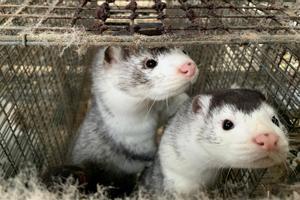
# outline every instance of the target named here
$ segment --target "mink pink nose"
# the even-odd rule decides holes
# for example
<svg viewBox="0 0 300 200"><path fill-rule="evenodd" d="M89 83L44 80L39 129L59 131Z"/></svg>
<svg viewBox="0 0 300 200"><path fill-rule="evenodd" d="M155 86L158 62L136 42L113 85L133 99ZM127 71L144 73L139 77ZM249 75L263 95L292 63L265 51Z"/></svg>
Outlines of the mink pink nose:
<svg viewBox="0 0 300 200"><path fill-rule="evenodd" d="M186 77L190 78L194 76L196 72L196 65L192 62L189 62L185 63L179 67L179 72Z"/></svg>
<svg viewBox="0 0 300 200"><path fill-rule="evenodd" d="M255 144L256 144L261 148L268 151L276 150L278 146L278 142L279 138L278 135L269 133L263 133L265 134L260 134L256 136L253 140Z"/></svg>

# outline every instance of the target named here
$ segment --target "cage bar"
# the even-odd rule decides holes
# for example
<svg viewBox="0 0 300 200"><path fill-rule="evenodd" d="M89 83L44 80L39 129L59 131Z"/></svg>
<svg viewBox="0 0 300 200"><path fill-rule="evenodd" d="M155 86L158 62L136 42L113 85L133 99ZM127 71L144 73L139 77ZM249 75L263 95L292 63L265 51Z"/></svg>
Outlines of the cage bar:
<svg viewBox="0 0 300 200"><path fill-rule="evenodd" d="M254 42L258 43L275 42L299 42L300 23L299 9L293 5L289 6L283 3L272 3L264 1L159 1L116 1L112 3L104 1L64 1L60 0L44 2L36 0L29 0L24 2L12 1L8 4L0 4L0 44L33 44L33 45L46 43L66 45L67 41L63 41L60 36L64 33L69 36L76 33L85 40L75 41L75 45L84 43L101 45L109 44L123 43L127 45L138 38L142 44L155 45L163 43L169 45L191 43L195 44L216 42L221 43L237 43ZM156 37L146 38L147 35L158 35L167 37ZM120 39L115 40L116 36L126 36L125 39ZM26 37L25 43L22 37ZM191 37L196 39L187 39Z"/></svg>

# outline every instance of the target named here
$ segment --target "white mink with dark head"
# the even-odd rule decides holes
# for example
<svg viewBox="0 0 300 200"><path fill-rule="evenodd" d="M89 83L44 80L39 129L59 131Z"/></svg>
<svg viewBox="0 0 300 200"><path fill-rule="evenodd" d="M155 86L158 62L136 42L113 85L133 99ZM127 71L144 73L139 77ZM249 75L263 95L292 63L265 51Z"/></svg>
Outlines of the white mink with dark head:
<svg viewBox="0 0 300 200"><path fill-rule="evenodd" d="M168 127L166 129L161 141L157 156L153 165L145 170L142 179L142 183L146 189L155 190L159 192L164 191L188 194L201 188L204 188L214 183L219 168L266 168L285 161L288 150L288 141L285 128L279 120L275 109L266 102L264 95L255 90L241 89L229 89L212 93L202 94L195 97L191 100L186 101L178 111Z"/></svg>
<svg viewBox="0 0 300 200"><path fill-rule="evenodd" d="M127 173L136 173L142 170L145 165L152 160L156 150L156 146L154 138L158 120L158 110L154 104L155 101L161 101L179 95L178 98L185 99L185 95L181 95L188 86L196 80L198 72L196 65L190 57L184 54L182 50L175 48L161 48L133 50L117 47L109 47L99 51L95 60L92 73L93 79L92 93L93 95L91 108L82 124L72 150L72 164L79 164L90 161L100 163L108 168Z"/></svg>

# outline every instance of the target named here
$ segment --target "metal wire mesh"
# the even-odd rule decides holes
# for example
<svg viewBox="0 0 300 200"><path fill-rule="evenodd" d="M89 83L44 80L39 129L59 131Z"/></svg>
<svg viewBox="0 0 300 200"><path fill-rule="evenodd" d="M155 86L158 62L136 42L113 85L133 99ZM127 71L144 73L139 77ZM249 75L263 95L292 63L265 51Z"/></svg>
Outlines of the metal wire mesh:
<svg viewBox="0 0 300 200"><path fill-rule="evenodd" d="M127 45L138 38L140 43L151 45L158 45L162 42L170 45L191 43L244 42L252 41L263 42L277 41L275 42L299 41L300 25L299 10L296 5L289 7L279 1L228 1L219 1L167 0L163 1L159 0L122 0L118 1L108 0L104 1L90 0L72 1L54 0L45 2L39 0L15 1L0 4L0 30L2 43L22 43L31 44L50 42L58 43L63 42L68 44L70 38L64 38L60 35L77 32L82 39L73 42L78 43L104 44L109 43L123 43ZM168 37L140 37L136 34L149 35L160 35ZM94 37L100 34L107 37Z"/></svg>
<svg viewBox="0 0 300 200"><path fill-rule="evenodd" d="M65 51L63 58L59 56L61 48L25 47L0 46L1 67L0 74L0 97L0 139L1 143L0 156L2 172L8 177L13 175L25 164L29 162L33 163L39 168L46 165L61 164L64 160L66 149L71 135L77 127L74 123L76 113L79 106L81 96L80 92L83 85L83 80L85 71L78 58L75 51Z"/></svg>

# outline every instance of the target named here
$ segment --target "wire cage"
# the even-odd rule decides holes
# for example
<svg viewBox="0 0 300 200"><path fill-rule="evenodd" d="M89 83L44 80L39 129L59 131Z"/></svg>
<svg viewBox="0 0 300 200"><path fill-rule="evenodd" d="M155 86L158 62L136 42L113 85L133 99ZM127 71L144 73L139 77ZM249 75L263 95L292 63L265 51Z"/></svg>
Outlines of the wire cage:
<svg viewBox="0 0 300 200"><path fill-rule="evenodd" d="M81 62L76 53L69 50L65 51L65 56L60 58L58 55L59 51L57 47L53 48L47 47L24 47L0 46L1 64L0 78L1 80L0 128L1 146L0 156L1 160L1 167L6 177L11 176L18 172L19 168L30 162L39 168L46 163L49 164L55 164L62 163L70 135L76 128L74 116L78 113L78 109L81 102L81 96L83 88L86 71L84 66Z"/></svg>
<svg viewBox="0 0 300 200"><path fill-rule="evenodd" d="M89 92L89 69L93 53L93 46L119 45L150 46L183 46L197 63L201 71L198 81L189 91L193 94L207 90L230 87L233 83L243 87L256 88L266 91L272 104L278 109L282 120L293 137L300 131L300 24L299 1L249 1L167 0L108 0L104 1L88 0L75 1L51 0L46 1L36 0L1 0L0 5L0 113L0 165L6 178L16 174L26 163L31 162L40 170L50 165L63 164L71 137L75 134L86 109ZM243 170L228 170L220 176L219 187L226 198L238 191L251 195L260 185L266 170Z"/></svg>

